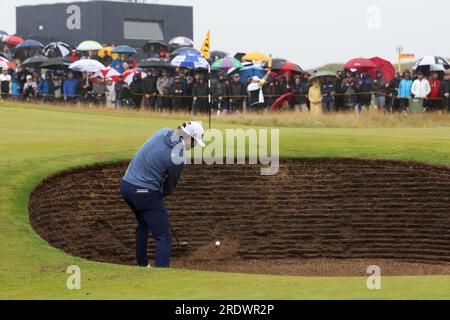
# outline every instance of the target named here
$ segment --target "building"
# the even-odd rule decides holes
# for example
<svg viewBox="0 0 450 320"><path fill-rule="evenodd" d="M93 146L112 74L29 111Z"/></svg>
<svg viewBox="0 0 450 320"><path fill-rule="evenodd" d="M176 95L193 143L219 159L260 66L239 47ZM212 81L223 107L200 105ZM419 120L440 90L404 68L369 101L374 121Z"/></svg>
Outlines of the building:
<svg viewBox="0 0 450 320"><path fill-rule="evenodd" d="M71 45L75 45L85 40L95 40L101 43L118 45L125 44L138 48L142 47L148 40L163 40L168 41L174 37L179 36L193 37L193 8L185 6L175 6L125 2L101 1L89 1L85 2L62 3L43 5L20 6L16 8L17 34L25 38L31 38L46 43L53 41L63 41Z"/></svg>

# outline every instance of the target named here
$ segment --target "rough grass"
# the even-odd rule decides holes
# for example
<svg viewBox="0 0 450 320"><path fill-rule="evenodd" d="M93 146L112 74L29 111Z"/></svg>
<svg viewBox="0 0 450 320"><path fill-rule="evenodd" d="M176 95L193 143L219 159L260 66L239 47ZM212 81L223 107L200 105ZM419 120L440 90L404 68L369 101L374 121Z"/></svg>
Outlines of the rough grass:
<svg viewBox="0 0 450 320"><path fill-rule="evenodd" d="M140 144L161 127L174 127L187 118L176 115L146 115L125 111L120 113L94 110L65 110L60 108L13 105L0 102L0 299L450 299L450 277L382 277L382 291L369 291L366 286L366 278L326 278L292 277L199 272L183 270L144 270L128 267L96 263L72 257L49 246L33 232L28 222L27 201L29 193L44 178L56 172L78 166L100 162L130 159ZM435 163L450 164L450 127L416 128L319 128L283 127L281 131L281 156L286 157L348 157L417 160ZM66 290L66 268L70 265L80 265L82 274L82 289L77 291ZM222 129L239 126L235 124L214 120L214 127Z"/></svg>

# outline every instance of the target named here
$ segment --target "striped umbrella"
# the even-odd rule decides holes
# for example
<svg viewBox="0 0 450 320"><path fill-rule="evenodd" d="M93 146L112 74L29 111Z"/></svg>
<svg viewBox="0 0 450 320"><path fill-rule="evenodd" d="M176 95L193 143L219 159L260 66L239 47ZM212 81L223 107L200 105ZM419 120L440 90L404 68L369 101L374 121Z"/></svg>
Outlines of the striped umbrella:
<svg viewBox="0 0 450 320"><path fill-rule="evenodd" d="M190 69L207 69L209 65L208 61L204 58L202 56L190 54L186 54L188 55L180 55L174 58L171 63L172 66Z"/></svg>
<svg viewBox="0 0 450 320"><path fill-rule="evenodd" d="M243 66L243 64L238 60L234 58L230 57L227 57L216 61L211 67L213 70L219 69L223 70L228 71L233 68L238 69L242 68Z"/></svg>
<svg viewBox="0 0 450 320"><path fill-rule="evenodd" d="M95 80L99 77L103 79L107 79L111 78L114 82L117 82L119 79L120 73L114 69L110 67L108 67L106 68L97 72L91 77L92 81L97 81Z"/></svg>
<svg viewBox="0 0 450 320"><path fill-rule="evenodd" d="M69 45L63 42L52 42L48 44L48 45L44 47L43 52L44 55L50 58L63 57L65 57L69 55L71 51L71 49Z"/></svg>
<svg viewBox="0 0 450 320"><path fill-rule="evenodd" d="M414 70L423 71L445 71L445 70L450 68L450 64L448 60L442 57L438 56L427 56L418 60L412 69Z"/></svg>
<svg viewBox="0 0 450 320"><path fill-rule="evenodd" d="M14 68L14 64L9 61L8 59L1 57L0 58L0 69L12 69Z"/></svg>

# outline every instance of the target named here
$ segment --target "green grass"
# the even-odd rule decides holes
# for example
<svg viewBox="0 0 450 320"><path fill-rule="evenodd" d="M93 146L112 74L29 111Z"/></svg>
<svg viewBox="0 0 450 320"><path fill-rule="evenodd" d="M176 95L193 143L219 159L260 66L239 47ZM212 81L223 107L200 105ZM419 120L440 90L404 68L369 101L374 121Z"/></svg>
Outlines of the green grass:
<svg viewBox="0 0 450 320"><path fill-rule="evenodd" d="M142 270L135 268L92 262L70 256L51 247L36 235L29 224L27 212L27 201L29 193L45 177L65 169L93 163L129 159L140 145L153 133L162 127L175 127L183 120L170 117L131 114L127 113L118 114L85 110L68 110L33 106L11 105L2 103L0 110L0 299L353 299L450 299L450 277L382 277L383 290L369 291L366 287L366 278L339 278L293 277L215 273L180 270ZM450 127L418 128L347 129L343 128L285 128L281 129L281 156L286 157L349 157L415 160L450 165ZM66 268L70 265L80 265L82 274L82 289L77 291L66 290ZM223 129L238 125L214 120L215 127Z"/></svg>

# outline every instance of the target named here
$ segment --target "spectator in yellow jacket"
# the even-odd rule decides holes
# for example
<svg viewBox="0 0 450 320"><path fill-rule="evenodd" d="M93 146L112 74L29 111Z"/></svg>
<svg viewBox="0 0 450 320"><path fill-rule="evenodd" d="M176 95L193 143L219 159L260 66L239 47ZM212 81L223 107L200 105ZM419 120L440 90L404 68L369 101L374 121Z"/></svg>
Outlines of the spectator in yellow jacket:
<svg viewBox="0 0 450 320"><path fill-rule="evenodd" d="M321 80L318 79L314 80L312 85L309 90L308 94L308 98L310 102L310 110L311 114L319 115L323 113L322 106L322 95L321 90L320 81Z"/></svg>

